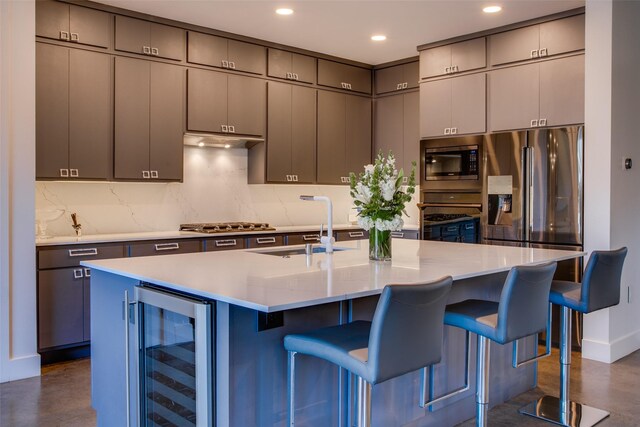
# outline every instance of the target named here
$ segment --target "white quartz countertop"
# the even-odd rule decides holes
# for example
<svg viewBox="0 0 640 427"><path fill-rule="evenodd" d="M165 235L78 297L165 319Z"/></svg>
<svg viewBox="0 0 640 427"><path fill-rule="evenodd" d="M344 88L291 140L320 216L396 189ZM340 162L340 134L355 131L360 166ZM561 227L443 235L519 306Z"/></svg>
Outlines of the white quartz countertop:
<svg viewBox="0 0 640 427"><path fill-rule="evenodd" d="M158 231L148 232L120 233L85 235L79 238L72 236L60 236L43 239L36 239L36 246L50 246L76 244L88 244L131 241L156 240L181 239L188 238L211 238L229 236L270 234L319 231L319 224L317 225L287 226L273 226L277 230L267 231L254 231L232 232L210 233L203 233L179 231ZM333 227L334 231L356 229L360 229L358 225L344 224L338 224ZM419 225L404 225L403 230L419 230Z"/></svg>
<svg viewBox="0 0 640 427"><path fill-rule="evenodd" d="M91 261L83 261L82 265L191 294L266 312L272 312L379 294L387 284L428 282L449 275L458 280L507 271L513 266L563 260L583 256L582 252L414 240L394 239L392 244L393 258L391 262L373 262L368 260L368 240L338 242L335 246L350 249L331 254L293 255L287 258L279 256L267 255L262 252L295 247L210 252Z"/></svg>

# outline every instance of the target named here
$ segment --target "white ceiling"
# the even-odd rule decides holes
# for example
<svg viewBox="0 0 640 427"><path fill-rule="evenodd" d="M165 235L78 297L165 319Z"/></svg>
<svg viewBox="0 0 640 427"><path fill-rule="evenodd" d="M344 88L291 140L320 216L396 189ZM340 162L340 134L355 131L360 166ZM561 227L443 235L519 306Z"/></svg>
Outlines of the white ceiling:
<svg viewBox="0 0 640 427"><path fill-rule="evenodd" d="M280 1L262 0L255 1L241 0L230 1L212 0L98 0L102 3L153 15L324 53L375 65L416 55L416 46L583 6L585 0L452 0L374 1L362 0L348 1L326 0L284 0ZM482 13L483 6L499 3L504 9L495 15ZM282 16L274 14L275 8L290 7L296 12L290 16ZM370 35L384 33L388 39L383 42L370 41Z"/></svg>

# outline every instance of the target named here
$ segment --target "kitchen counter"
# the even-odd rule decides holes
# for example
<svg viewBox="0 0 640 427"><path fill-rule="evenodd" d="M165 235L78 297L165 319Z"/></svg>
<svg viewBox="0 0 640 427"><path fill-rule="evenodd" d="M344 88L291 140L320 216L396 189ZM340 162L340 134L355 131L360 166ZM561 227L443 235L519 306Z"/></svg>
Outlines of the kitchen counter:
<svg viewBox="0 0 640 427"><path fill-rule="evenodd" d="M36 238L36 247L78 244L88 244L131 241L158 240L195 238L211 238L221 236L227 236L273 234L319 231L319 225L303 225L301 226L273 226L277 230L265 231L251 231L233 232L205 233L178 231L159 231L145 232L84 235L79 238L72 236L58 236L44 239ZM358 225L346 224L338 224L333 227L334 231L345 230L357 230L361 229ZM419 230L419 225L404 225L403 230Z"/></svg>
<svg viewBox="0 0 640 427"><path fill-rule="evenodd" d="M83 261L84 266L193 295L266 312L286 310L379 294L386 284L426 282L451 274L455 281L507 271L515 265L540 263L552 260L563 260L583 256L581 252L482 245L473 245L441 242L397 239L393 241L393 260L389 263L369 262L367 241L338 242L335 247L347 249L332 254L296 255L286 257L264 254L280 248L227 251L214 253L209 252L147 257Z"/></svg>

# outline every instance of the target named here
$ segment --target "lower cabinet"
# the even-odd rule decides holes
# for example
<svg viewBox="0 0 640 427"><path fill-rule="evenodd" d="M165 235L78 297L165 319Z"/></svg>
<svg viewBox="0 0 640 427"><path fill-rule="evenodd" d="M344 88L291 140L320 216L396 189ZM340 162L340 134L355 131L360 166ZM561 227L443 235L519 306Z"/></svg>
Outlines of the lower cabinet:
<svg viewBox="0 0 640 427"><path fill-rule="evenodd" d="M367 239L369 236L369 231L361 230L354 230L352 231L339 231L335 232L335 237L336 241L345 241L352 240Z"/></svg>
<svg viewBox="0 0 640 427"><path fill-rule="evenodd" d="M247 240L247 247L250 248L269 247L276 246L280 246L284 245L284 235L272 235L270 236L261 236L249 237Z"/></svg>
<svg viewBox="0 0 640 427"><path fill-rule="evenodd" d="M165 240L152 242L133 243L130 245L129 256L134 257L143 256L164 255L184 253L192 253L202 251L202 244L200 240L196 239L182 239L184 240L168 241Z"/></svg>

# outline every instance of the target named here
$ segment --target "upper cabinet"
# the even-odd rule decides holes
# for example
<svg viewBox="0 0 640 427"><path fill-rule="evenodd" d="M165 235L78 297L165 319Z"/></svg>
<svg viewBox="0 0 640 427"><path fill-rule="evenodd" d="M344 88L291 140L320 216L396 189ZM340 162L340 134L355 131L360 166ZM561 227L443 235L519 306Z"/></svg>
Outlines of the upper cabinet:
<svg viewBox="0 0 640 427"><path fill-rule="evenodd" d="M318 85L326 86L368 94L371 94L371 83L372 73L370 69L363 68L344 64L332 61L322 59L318 59Z"/></svg>
<svg viewBox="0 0 640 427"><path fill-rule="evenodd" d="M316 59L310 56L294 53L283 50L268 48L268 75L272 77L308 83L315 83L316 79Z"/></svg>
<svg viewBox="0 0 640 427"><path fill-rule="evenodd" d="M482 133L486 131L486 73L478 73L446 79L425 82L421 83L420 96L420 138L426 138L447 135Z"/></svg>
<svg viewBox="0 0 640 427"><path fill-rule="evenodd" d="M584 54L564 58L491 71L489 75L489 96L490 130L495 131L584 123Z"/></svg>
<svg viewBox="0 0 640 427"><path fill-rule="evenodd" d="M197 69L188 69L187 128L192 131L239 134L255 136L265 136L266 105L266 81L259 79L226 73Z"/></svg>
<svg viewBox="0 0 640 427"><path fill-rule="evenodd" d="M60 2L59 1L36 1L36 35L42 37L105 48L109 48L110 32L110 17L108 13L92 9Z"/></svg>
<svg viewBox="0 0 640 427"><path fill-rule="evenodd" d="M112 61L110 56L100 53L40 43L36 44L36 177L47 179L108 179L110 175L112 139Z"/></svg>
<svg viewBox="0 0 640 427"><path fill-rule="evenodd" d="M371 133L371 99L363 97L319 90L318 95L318 140L317 183L322 184L344 184L349 182L349 172L360 173L365 165L371 163L371 150L372 146Z"/></svg>
<svg viewBox="0 0 640 427"><path fill-rule="evenodd" d="M498 65L533 59L581 50L585 49L585 15L583 14L509 31L490 36L490 65Z"/></svg>
<svg viewBox="0 0 640 427"><path fill-rule="evenodd" d="M184 106L185 69L180 66L129 58L115 57L115 142L114 177L117 179L182 181L183 163Z"/></svg>
<svg viewBox="0 0 640 427"><path fill-rule="evenodd" d="M179 28L173 27L118 15L115 16L115 49L117 50L140 54L178 61L184 61L185 31Z"/></svg>
<svg viewBox="0 0 640 427"><path fill-rule="evenodd" d="M419 61L375 70L375 90L376 94L382 94L407 89L417 88L419 84Z"/></svg>
<svg viewBox="0 0 640 427"><path fill-rule="evenodd" d="M265 47L249 43L242 42L212 35L189 31L188 34L188 51L187 60L191 63L257 74L265 74L266 66L266 62Z"/></svg>
<svg viewBox="0 0 640 427"><path fill-rule="evenodd" d="M420 52L420 79L427 79L433 77L484 68L486 67L486 41L485 37L479 38L443 46L427 49Z"/></svg>

